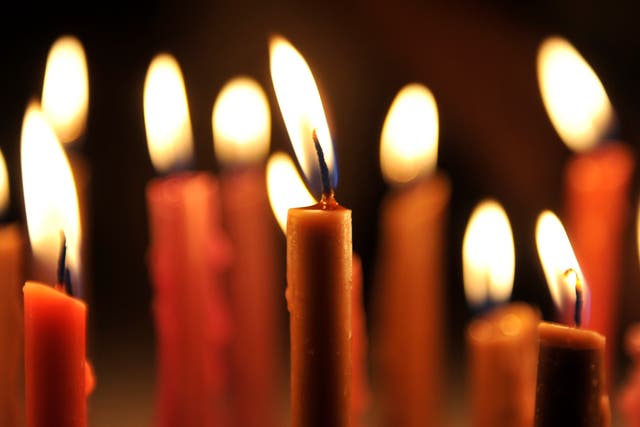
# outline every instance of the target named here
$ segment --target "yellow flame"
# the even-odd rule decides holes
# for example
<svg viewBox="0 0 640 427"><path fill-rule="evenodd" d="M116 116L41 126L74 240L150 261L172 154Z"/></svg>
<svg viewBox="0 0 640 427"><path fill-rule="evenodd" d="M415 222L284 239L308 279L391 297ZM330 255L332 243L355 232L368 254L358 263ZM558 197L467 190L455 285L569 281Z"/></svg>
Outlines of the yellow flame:
<svg viewBox="0 0 640 427"><path fill-rule="evenodd" d="M474 210L469 220L466 230L463 243L463 277L465 293L468 303L473 306L480 306L489 301L498 302L504 302L510 298L513 285L515 266L515 252L511 226L506 213L503 208L497 201L487 200L480 203Z"/></svg>
<svg viewBox="0 0 640 427"><path fill-rule="evenodd" d="M309 178L318 167L318 161L312 137L312 131L316 128L319 141L323 151L330 175L334 173L334 150L320 95L313 75L306 61L300 53L283 37L275 36L270 39L270 65L272 80L280 109L292 144L298 161L305 176Z"/></svg>
<svg viewBox="0 0 640 427"><path fill-rule="evenodd" d="M292 159L286 153L278 152L270 156L266 168L268 193L271 207L275 217L283 232L286 232L287 215L289 208L309 206L317 202L307 189L297 171Z"/></svg>
<svg viewBox="0 0 640 427"><path fill-rule="evenodd" d="M574 307L576 298L575 288L577 281L582 284L584 293L586 293L586 283L583 275L564 227L556 215L550 211L543 211L538 218L536 228L536 240L538 253L552 298L556 306L561 310ZM575 274L566 275L568 270L573 270Z"/></svg>
<svg viewBox="0 0 640 427"><path fill-rule="evenodd" d="M23 121L21 140L21 161L23 189L28 232L34 256L50 265L56 265L60 244L60 232L64 231L67 241L67 254L68 266L74 274L79 274L80 257L81 229L77 196L75 183L68 160L55 134L35 101L28 105Z"/></svg>
<svg viewBox="0 0 640 427"><path fill-rule="evenodd" d="M614 118L614 113L606 92L600 80L592 68L574 47L565 39L558 37L550 37L543 42L539 49L537 63L538 79L542 97L545 107L556 130L564 142L575 151L584 151L594 146L607 130Z"/></svg>
<svg viewBox="0 0 640 427"><path fill-rule="evenodd" d="M73 36L62 36L52 46L48 56L43 85L42 100L42 111L46 116L60 141L64 143L68 143L76 140L83 134L86 124L88 111L89 91L88 70L86 56L81 42Z"/></svg>
<svg viewBox="0 0 640 427"><path fill-rule="evenodd" d="M192 158L192 130L184 80L180 67L176 59L168 54L159 54L152 61L147 72L144 88L143 102L145 123L148 147L152 162L156 170L160 172L168 172L175 166L188 164Z"/></svg>
<svg viewBox="0 0 640 427"><path fill-rule="evenodd" d="M388 182L399 183L409 182L420 176L427 174L435 168L437 160L438 137L439 129L437 106L433 95L426 86L416 83L412 83L401 89L395 98L386 117L381 136L380 145L380 160L383 176Z"/></svg>
<svg viewBox="0 0 640 427"><path fill-rule="evenodd" d="M1 150L0 152L0 216L4 215L8 209L10 197L9 179L8 174L7 168L4 156Z"/></svg>
<svg viewBox="0 0 640 427"><path fill-rule="evenodd" d="M270 111L267 97L259 83L249 77L237 77L228 82L221 91L214 105L212 116L212 122L215 154L218 160L228 165L257 162L265 158L269 149L271 125Z"/></svg>

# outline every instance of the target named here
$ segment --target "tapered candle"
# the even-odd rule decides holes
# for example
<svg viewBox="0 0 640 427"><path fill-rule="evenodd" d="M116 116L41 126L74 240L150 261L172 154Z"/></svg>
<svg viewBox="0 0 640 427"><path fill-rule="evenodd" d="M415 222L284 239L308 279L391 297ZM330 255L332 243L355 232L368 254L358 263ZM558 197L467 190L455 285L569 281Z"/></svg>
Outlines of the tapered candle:
<svg viewBox="0 0 640 427"><path fill-rule="evenodd" d="M538 73L543 100L553 124L563 141L578 154L568 162L565 175L565 211L568 231L575 248L576 255L582 267L594 300L598 302L598 309L591 313L591 328L607 337L607 361L609 376L613 375L615 356L619 291L620 285L621 255L629 221L629 189L634 167L633 154L627 146L617 142L602 143L609 138L617 123L614 112L604 87L591 67L580 54L567 40L557 37L550 37L543 42L538 53Z"/></svg>
<svg viewBox="0 0 640 427"><path fill-rule="evenodd" d="M280 284L278 280L274 222L269 212L265 179L264 161L269 149L271 117L266 94L256 81L247 77L236 77L225 84L215 102L212 117L212 124L216 157L223 167L220 183L224 223L233 247L233 263L230 268L228 285L231 308L234 324L234 333L231 343L231 390L232 424L239 427L273 427L281 425L278 415L281 386L281 345L284 341L279 332L279 323L286 306L279 296Z"/></svg>
<svg viewBox="0 0 640 427"><path fill-rule="evenodd" d="M230 335L230 322L222 275L231 261L227 239L220 226L218 182L208 173L183 172L152 180L147 187L147 198L151 239L149 253L149 266L154 289L153 311L156 324L158 344L158 378L156 396L156 425L160 427L199 427L227 425L228 386L226 354ZM168 172L190 163L192 155L192 133L184 84L178 62L166 53L154 58L148 70L144 92L144 111L148 145L154 167L161 172Z"/></svg>
<svg viewBox="0 0 640 427"><path fill-rule="evenodd" d="M438 132L438 115L435 100L427 88L419 84L410 84L401 90L393 102L383 127L380 146L381 167L386 180L399 187L384 200L381 210L380 235L374 304L373 344L374 354L374 385L384 426L438 426L442 424L441 409L444 338L444 240L447 210L450 194L450 181L442 174L432 174L436 164Z"/></svg>

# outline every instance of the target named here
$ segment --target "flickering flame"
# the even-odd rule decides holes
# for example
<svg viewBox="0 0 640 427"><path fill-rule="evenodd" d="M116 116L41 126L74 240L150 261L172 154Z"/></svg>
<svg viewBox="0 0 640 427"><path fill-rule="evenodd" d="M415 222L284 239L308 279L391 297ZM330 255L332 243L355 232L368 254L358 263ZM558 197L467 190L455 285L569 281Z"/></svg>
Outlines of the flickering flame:
<svg viewBox="0 0 640 427"><path fill-rule="evenodd" d="M402 88L395 98L388 112L382 131L380 143L380 160L382 172L386 181L396 183L407 183L434 170L437 162L438 135L439 129L437 105L431 92L424 85L413 83Z"/></svg>
<svg viewBox="0 0 640 427"><path fill-rule="evenodd" d="M62 36L52 46L48 56L43 84L42 101L42 109L58 138L62 143L68 143L77 140L85 130L88 111L89 88L87 62L84 50L80 41L72 36Z"/></svg>
<svg viewBox="0 0 640 427"><path fill-rule="evenodd" d="M10 195L9 188L9 181L7 168L4 156L1 150L0 153L0 216L3 216L6 212L8 208Z"/></svg>
<svg viewBox="0 0 640 427"><path fill-rule="evenodd" d="M275 217L283 232L286 233L287 216L289 208L309 206L316 203L316 199L309 193L296 169L292 159L286 153L278 152L270 156L267 165L267 180L268 194L271 207Z"/></svg>
<svg viewBox="0 0 640 427"><path fill-rule="evenodd" d="M67 262L73 276L77 277L79 272L80 258L81 231L78 202L75 183L68 160L54 132L37 103L33 102L28 105L23 121L21 140L21 161L23 189L28 232L34 257L51 266L56 266L61 242L61 230L65 234L67 241Z"/></svg>
<svg viewBox="0 0 640 427"><path fill-rule="evenodd" d="M500 204L492 200L482 201L474 210L467 226L463 243L463 277L465 293L468 302L471 306L480 307L488 302L497 303L507 301L510 297L513 285L515 266L515 252L511 227L506 213Z"/></svg>
<svg viewBox="0 0 640 427"><path fill-rule="evenodd" d="M224 164L229 165L243 164L257 162L265 158L269 150L271 123L270 111L267 97L259 83L249 77L237 77L228 82L221 91L214 105L212 116L212 123L215 153L218 160Z"/></svg>
<svg viewBox="0 0 640 427"><path fill-rule="evenodd" d="M584 297L584 301L588 301L588 288L566 232L562 224L556 215L550 211L543 211L538 218L536 228L536 240L538 253L552 298L556 307L565 320L572 317L575 309L576 297L576 283L581 282ZM584 304L583 311L588 314L588 304ZM575 273L567 274L571 269ZM587 319L583 314L582 318Z"/></svg>
<svg viewBox="0 0 640 427"><path fill-rule="evenodd" d="M605 89L595 72L575 48L565 39L558 37L550 37L543 42L539 49L537 63L538 79L544 105L556 130L565 143L575 151L584 151L594 146L603 136L611 125L614 119L614 113Z"/></svg>
<svg viewBox="0 0 640 427"><path fill-rule="evenodd" d="M152 60L147 73L144 88L143 105L148 148L154 168L159 172L166 173L173 169L188 165L192 161L193 142L191 124L183 76L178 63L174 57L168 54L159 54Z"/></svg>
<svg viewBox="0 0 640 427"><path fill-rule="evenodd" d="M333 145L319 92L308 64L299 52L284 38L277 36L270 40L270 60L271 76L279 106L298 161L311 191L318 196L322 193L321 175L318 163L318 159L312 136L315 128L331 176L331 186L335 189L337 182L336 162Z"/></svg>

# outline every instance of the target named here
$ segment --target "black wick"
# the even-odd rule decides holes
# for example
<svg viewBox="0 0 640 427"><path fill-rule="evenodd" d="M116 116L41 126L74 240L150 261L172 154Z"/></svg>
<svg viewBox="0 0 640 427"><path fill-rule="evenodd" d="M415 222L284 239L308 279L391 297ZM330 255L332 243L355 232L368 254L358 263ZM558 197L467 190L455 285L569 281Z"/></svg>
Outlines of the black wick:
<svg viewBox="0 0 640 427"><path fill-rule="evenodd" d="M582 283L577 273L574 269L570 268L565 271L564 274L565 280L568 280L569 276L573 276L575 288L576 299L575 303L574 316L574 322L576 327L580 327L582 322L582 309L584 301L583 288Z"/></svg>
<svg viewBox="0 0 640 427"><path fill-rule="evenodd" d="M322 191L323 195L330 195L332 192L332 190L329 178L329 172L328 167L326 163L323 151L319 141L317 133L317 129L314 129L312 135L316 151L318 158L321 175L322 183Z"/></svg>
<svg viewBox="0 0 640 427"><path fill-rule="evenodd" d="M65 290L68 295L72 295L72 291L71 276L69 268L67 267L66 260L67 247L65 234L61 230L61 244L58 261L57 276L57 284L64 287Z"/></svg>

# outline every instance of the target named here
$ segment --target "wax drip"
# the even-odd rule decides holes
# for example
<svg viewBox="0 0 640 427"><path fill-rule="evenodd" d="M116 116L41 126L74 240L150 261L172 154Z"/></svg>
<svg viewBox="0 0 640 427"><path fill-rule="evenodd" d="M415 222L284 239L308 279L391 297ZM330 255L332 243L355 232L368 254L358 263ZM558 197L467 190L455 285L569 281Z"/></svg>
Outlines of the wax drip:
<svg viewBox="0 0 640 427"><path fill-rule="evenodd" d="M61 232L61 243L58 261L57 276L57 282L56 280L57 287L64 289L67 294L72 295L72 289L71 274L69 268L67 267L66 260L67 248L65 232Z"/></svg>
<svg viewBox="0 0 640 427"><path fill-rule="evenodd" d="M316 152L318 157L319 165L321 173L322 185L322 198L328 197L333 195L333 190L330 183L328 166L327 166L322 148L319 141L317 133L317 129L314 129L312 135Z"/></svg>
<svg viewBox="0 0 640 427"><path fill-rule="evenodd" d="M582 310L584 301L582 281L580 279L577 273L574 269L570 268L565 271L563 275L565 280L569 280L569 276L572 279L575 289L576 298L574 312L574 322L576 327L580 327L582 322Z"/></svg>

